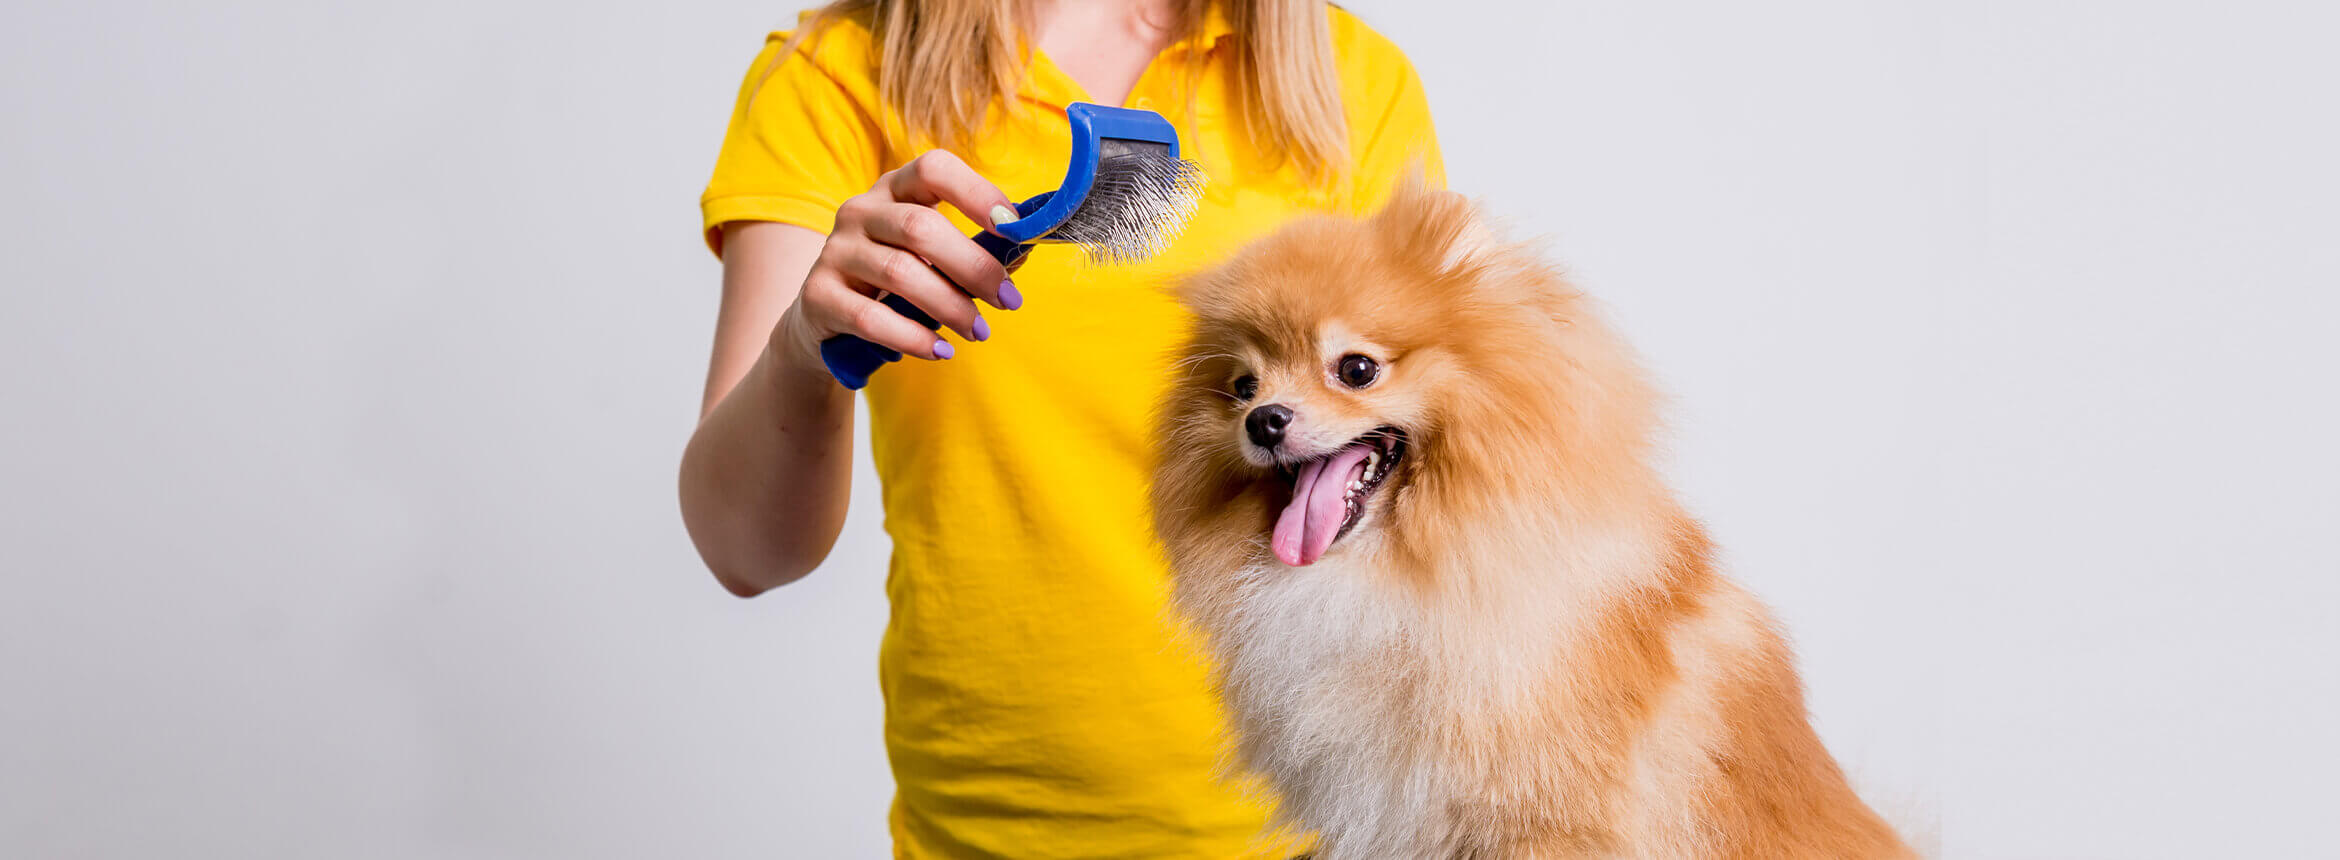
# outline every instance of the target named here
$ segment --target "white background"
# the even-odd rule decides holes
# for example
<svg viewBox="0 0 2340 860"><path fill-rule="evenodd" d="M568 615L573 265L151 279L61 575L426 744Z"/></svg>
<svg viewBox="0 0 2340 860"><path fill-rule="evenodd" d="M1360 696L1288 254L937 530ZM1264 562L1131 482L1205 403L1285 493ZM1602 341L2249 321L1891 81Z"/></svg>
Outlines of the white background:
<svg viewBox="0 0 2340 860"><path fill-rule="evenodd" d="M695 210L739 76L787 4L18 2L0 11L0 622L0 857L440 858L879 857L888 792L874 673L884 552L867 465L842 548L810 580L750 602L727 597L696 563L675 515L673 468L692 421L716 299L716 266L697 240ZM1875 802L1953 857L2329 857L2335 636L2340 234L2333 14L2312 4L2121 2L1360 2L1351 7L1409 51L1427 83L1455 185L1552 245L1644 350L1678 401L1672 473L1723 543L1730 569L1775 604L1799 641L1816 721Z"/></svg>

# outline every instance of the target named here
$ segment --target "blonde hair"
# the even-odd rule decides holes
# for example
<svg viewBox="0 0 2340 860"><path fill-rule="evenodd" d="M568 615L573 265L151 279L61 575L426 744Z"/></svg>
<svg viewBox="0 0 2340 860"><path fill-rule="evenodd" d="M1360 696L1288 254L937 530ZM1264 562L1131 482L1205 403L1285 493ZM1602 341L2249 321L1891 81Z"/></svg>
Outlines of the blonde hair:
<svg viewBox="0 0 2340 860"><path fill-rule="evenodd" d="M878 55L880 95L899 117L912 139L964 151L983 134L992 104L1015 106L1015 94L1025 72L1031 19L1030 0L833 0L801 26L762 74L764 80L808 37L841 17L863 18L871 30ZM1320 0L1184 0L1176 40L1201 33L1215 2L1234 33L1229 85L1252 144L1273 163L1289 162L1310 179L1336 178L1346 157L1347 128L1330 41L1327 3ZM1189 106L1201 63L1190 61L1186 71Z"/></svg>

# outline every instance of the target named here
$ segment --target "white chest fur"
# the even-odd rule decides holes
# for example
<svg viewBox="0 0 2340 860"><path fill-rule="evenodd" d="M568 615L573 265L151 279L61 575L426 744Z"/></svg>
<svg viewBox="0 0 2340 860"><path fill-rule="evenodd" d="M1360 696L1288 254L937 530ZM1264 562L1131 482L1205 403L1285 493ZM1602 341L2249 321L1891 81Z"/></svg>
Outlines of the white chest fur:
<svg viewBox="0 0 2340 860"><path fill-rule="evenodd" d="M1470 625L1433 614L1361 563L1365 554L1352 553L1298 570L1271 563L1240 571L1233 597L1212 621L1228 702L1237 723L1244 763L1268 778L1281 796L1287 816L1325 836L1324 858L1451 856L1458 845L1451 814L1465 799L1462 788L1482 782L1450 751L1451 732L1478 721L1475 716L1529 693L1537 653L1550 654L1552 621L1520 626L1480 615Z"/></svg>
<svg viewBox="0 0 2340 860"><path fill-rule="evenodd" d="M1246 765L1267 777L1282 798L1284 813L1327 837L1329 860L1336 855L1403 857L1432 837L1441 798L1433 797L1434 774L1414 772L1430 764L1409 747L1409 737L1391 735L1389 723L1421 711L1418 639L1422 620L1368 581L1369 573L1331 560L1298 570L1270 563L1238 572L1237 597L1216 621L1216 643L1228 704L1239 726L1240 750Z"/></svg>
<svg viewBox="0 0 2340 860"><path fill-rule="evenodd" d="M1450 857L1473 840L1455 815L1482 802L1504 751L1481 743L1491 726L1535 707L1566 681L1564 655L1575 631L1615 594L1623 570L1648 569L1646 545L1611 535L1541 552L1489 541L1470 559L1455 559L1450 577L1471 571L1482 589L1449 589L1432 602L1375 567L1369 534L1365 540L1312 566L1294 569L1271 561L1235 572L1230 587L1207 606L1188 606L1210 630L1243 761L1272 782L1290 819L1325 836L1324 859Z"/></svg>

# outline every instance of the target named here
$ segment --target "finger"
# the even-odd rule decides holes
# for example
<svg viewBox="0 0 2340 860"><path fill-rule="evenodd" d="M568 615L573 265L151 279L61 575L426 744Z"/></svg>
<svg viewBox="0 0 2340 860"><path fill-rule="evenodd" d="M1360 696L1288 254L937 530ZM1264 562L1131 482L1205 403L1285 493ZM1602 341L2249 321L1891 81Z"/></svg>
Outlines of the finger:
<svg viewBox="0 0 2340 860"><path fill-rule="evenodd" d="M899 248L873 242L858 242L837 259L838 269L848 278L860 285L901 295L925 312L967 339L980 341L988 338L989 331L971 297L954 285L919 256Z"/></svg>
<svg viewBox="0 0 2340 860"><path fill-rule="evenodd" d="M1002 298L1001 289L1008 275L1007 269L978 244L959 232L950 220L934 209L907 203L892 203L884 212L873 213L863 224L870 237L881 243L909 251L929 262L965 292L978 296L996 307L1012 309Z"/></svg>
<svg viewBox="0 0 2340 860"><path fill-rule="evenodd" d="M931 206L939 202L948 202L971 220L995 232L998 221L1013 220L1014 206L1005 194L952 153L945 150L930 150L886 175L883 182L896 201Z"/></svg>
<svg viewBox="0 0 2340 860"><path fill-rule="evenodd" d="M849 334L909 356L933 360L948 358L952 355L951 347L933 331L893 310L879 301L841 285L817 293L810 304L819 327L840 334Z"/></svg>

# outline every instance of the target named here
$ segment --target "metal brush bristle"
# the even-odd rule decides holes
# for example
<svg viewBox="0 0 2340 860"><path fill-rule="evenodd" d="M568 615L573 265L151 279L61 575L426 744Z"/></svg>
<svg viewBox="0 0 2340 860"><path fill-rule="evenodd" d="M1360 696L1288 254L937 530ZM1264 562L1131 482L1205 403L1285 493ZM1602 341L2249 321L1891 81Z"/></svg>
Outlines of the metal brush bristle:
<svg viewBox="0 0 2340 860"><path fill-rule="evenodd" d="M1194 162L1170 156L1166 146L1109 140L1091 187L1083 202L1049 238L1082 246L1091 263L1135 263L1147 260L1166 250L1183 229L1196 210L1205 180Z"/></svg>

